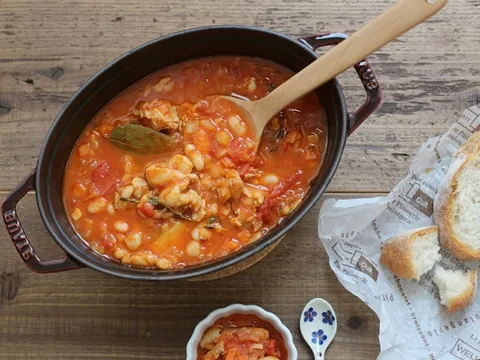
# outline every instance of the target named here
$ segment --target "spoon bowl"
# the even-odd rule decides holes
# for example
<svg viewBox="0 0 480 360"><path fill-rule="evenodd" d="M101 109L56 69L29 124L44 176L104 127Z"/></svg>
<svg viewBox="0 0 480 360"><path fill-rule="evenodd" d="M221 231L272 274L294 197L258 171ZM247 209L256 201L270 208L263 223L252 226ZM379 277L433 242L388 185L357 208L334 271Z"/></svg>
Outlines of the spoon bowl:
<svg viewBox="0 0 480 360"><path fill-rule="evenodd" d="M315 360L320 360L325 358L325 353L336 334L337 328L337 320L335 312L333 308L326 300L319 298L314 298L305 307L300 318L300 330L303 337L311 349L315 357Z"/></svg>

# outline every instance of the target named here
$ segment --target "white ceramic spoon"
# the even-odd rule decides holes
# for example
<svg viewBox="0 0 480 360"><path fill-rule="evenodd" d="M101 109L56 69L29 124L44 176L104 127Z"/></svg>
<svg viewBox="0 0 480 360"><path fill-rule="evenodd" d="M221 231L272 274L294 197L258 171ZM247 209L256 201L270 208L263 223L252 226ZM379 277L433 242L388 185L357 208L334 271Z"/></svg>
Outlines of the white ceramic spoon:
<svg viewBox="0 0 480 360"><path fill-rule="evenodd" d="M325 358L324 355L327 348L335 336L337 329L337 320L336 315L331 305L326 301L320 298L314 298L305 307L300 318L300 327L301 333L304 339L313 351L316 360L320 360Z"/></svg>

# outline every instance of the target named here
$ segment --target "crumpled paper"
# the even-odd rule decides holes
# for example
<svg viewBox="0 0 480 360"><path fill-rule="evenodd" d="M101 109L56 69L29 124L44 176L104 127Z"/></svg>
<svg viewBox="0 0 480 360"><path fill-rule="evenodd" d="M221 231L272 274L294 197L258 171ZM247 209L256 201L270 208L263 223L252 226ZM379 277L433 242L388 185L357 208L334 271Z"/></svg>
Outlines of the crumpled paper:
<svg viewBox="0 0 480 360"><path fill-rule="evenodd" d="M428 139L421 147L413 160L407 176L385 197L340 200L330 199L325 202L320 210L318 228L319 237L329 257L330 265L342 285L368 305L380 318L380 332L379 337L381 351L377 360L412 360L416 359L467 360L480 359L480 293L469 308L451 315L439 301L439 294L429 272L418 281L405 280L395 276L379 262L382 244L390 237L400 232L421 227L432 225L433 202L439 185L447 170L453 153L476 129L480 129L480 107L474 106L465 111L454 125L442 136ZM455 269L478 269L479 262L460 262L446 250L442 250L442 265Z"/></svg>

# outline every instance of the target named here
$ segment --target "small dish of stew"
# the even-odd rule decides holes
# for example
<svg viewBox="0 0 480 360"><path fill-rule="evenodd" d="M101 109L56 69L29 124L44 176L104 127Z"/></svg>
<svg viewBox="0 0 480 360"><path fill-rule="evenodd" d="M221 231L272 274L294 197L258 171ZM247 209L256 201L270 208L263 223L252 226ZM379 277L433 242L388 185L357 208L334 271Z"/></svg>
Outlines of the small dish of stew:
<svg viewBox="0 0 480 360"><path fill-rule="evenodd" d="M264 59L238 56L220 56L186 61L161 70L137 82L110 101L89 123L75 144L65 170L63 191L65 208L70 221L77 234L97 253L127 266L148 267L164 270L173 270L221 258L259 239L293 212L305 196L322 163L326 147L326 115L316 94L311 93L293 103L272 119L264 132L259 150L255 153L255 136L251 125L239 108L218 95L232 95L255 100L263 97L294 74L290 70Z"/></svg>
<svg viewBox="0 0 480 360"><path fill-rule="evenodd" d="M197 326L187 346L187 360L297 360L297 354L291 334L277 316L264 310L257 306L235 304L213 312Z"/></svg>

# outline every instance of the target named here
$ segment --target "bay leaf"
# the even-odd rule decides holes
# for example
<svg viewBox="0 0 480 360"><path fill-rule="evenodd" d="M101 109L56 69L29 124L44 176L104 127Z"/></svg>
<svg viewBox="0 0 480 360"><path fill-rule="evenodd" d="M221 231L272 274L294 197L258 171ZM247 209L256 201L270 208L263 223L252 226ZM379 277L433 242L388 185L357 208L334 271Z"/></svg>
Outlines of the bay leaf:
<svg viewBox="0 0 480 360"><path fill-rule="evenodd" d="M149 153L149 154L166 152L172 149L176 142L169 136L155 130L140 125L132 124L124 124L116 127L109 135L109 140L115 145L125 150L141 153Z"/></svg>

